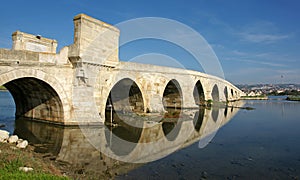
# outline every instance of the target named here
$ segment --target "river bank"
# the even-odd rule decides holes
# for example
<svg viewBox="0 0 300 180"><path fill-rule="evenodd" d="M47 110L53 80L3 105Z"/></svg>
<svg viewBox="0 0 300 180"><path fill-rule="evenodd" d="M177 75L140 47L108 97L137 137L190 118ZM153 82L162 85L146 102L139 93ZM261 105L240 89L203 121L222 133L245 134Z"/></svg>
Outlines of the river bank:
<svg viewBox="0 0 300 180"><path fill-rule="evenodd" d="M69 179L63 175L65 174L58 168L58 164L50 158L45 157L45 154L36 153L33 146L30 145L25 148L27 149L19 149L15 147L15 145L7 143L0 143L0 179ZM33 168L33 170L28 172L21 171L19 167L26 167Z"/></svg>
<svg viewBox="0 0 300 180"><path fill-rule="evenodd" d="M263 96L265 95L261 96L243 96L242 95L241 100L268 100L269 99L268 96Z"/></svg>
<svg viewBox="0 0 300 180"><path fill-rule="evenodd" d="M7 91L7 90L4 86L0 86L0 91Z"/></svg>
<svg viewBox="0 0 300 180"><path fill-rule="evenodd" d="M293 101L300 101L300 96L288 96L286 99L286 100Z"/></svg>

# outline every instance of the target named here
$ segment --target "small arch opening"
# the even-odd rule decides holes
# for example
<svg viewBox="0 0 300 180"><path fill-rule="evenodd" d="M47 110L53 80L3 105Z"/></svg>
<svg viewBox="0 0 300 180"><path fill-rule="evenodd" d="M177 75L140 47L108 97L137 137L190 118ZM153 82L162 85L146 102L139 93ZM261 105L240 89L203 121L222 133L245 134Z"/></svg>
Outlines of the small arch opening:
<svg viewBox="0 0 300 180"><path fill-rule="evenodd" d="M144 103L142 94L139 87L138 86L134 81L128 78L126 78L117 82L113 87L110 92L106 102L106 108L105 117L106 121L113 119L115 120L117 119L112 117L114 113L122 113L120 114L129 113L139 113L144 112Z"/></svg>
<svg viewBox="0 0 300 180"><path fill-rule="evenodd" d="M201 80L198 80L194 87L193 94L194 100L196 105L202 106L205 105L205 97L203 87L200 81Z"/></svg>
<svg viewBox="0 0 300 180"><path fill-rule="evenodd" d="M182 94L180 86L178 82L174 79L173 79L169 81L165 88L163 95L162 102L163 100L163 105L165 109L181 109L182 107Z"/></svg>
<svg viewBox="0 0 300 180"><path fill-rule="evenodd" d="M212 95L211 93L212 97L212 98L214 102L218 102L219 100L219 92L217 84L216 86L215 84L212 90Z"/></svg>
<svg viewBox="0 0 300 180"><path fill-rule="evenodd" d="M224 93L226 101L228 101L228 90L227 86L225 86L224 91Z"/></svg>

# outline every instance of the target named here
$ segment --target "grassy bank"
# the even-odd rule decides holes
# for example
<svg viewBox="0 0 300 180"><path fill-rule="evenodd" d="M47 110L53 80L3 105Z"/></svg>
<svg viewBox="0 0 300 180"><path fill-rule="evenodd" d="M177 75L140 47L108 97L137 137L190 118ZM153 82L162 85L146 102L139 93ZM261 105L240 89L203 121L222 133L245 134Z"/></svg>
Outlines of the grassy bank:
<svg viewBox="0 0 300 180"><path fill-rule="evenodd" d="M49 179L53 180L60 179L69 179L63 176L58 168L55 167L49 159L46 159L37 153L33 152L33 147L29 146L25 149L18 149L13 145L5 143L0 143L0 179L29 179ZM19 170L20 167L30 167L34 170L29 172L24 172Z"/></svg>
<svg viewBox="0 0 300 180"><path fill-rule="evenodd" d="M286 100L293 101L300 101L300 96L288 96L286 99Z"/></svg>
<svg viewBox="0 0 300 180"><path fill-rule="evenodd" d="M0 86L0 91L3 90L7 90L4 86Z"/></svg>

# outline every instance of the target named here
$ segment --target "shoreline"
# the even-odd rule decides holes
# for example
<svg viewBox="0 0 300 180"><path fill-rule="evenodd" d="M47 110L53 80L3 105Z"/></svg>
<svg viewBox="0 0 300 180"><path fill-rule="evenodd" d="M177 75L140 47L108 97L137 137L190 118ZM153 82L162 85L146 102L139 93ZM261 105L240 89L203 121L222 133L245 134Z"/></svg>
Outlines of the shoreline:
<svg viewBox="0 0 300 180"><path fill-rule="evenodd" d="M0 179L4 178L5 179L63 179L68 179L71 177L66 176L66 172L59 166L58 162L51 160L51 156L46 158L45 154L41 154L34 151L35 147L29 144L25 149L20 149L16 148L14 144L5 143L1 142L0 145ZM20 170L20 167L27 167L27 166L34 169L29 172L24 172Z"/></svg>
<svg viewBox="0 0 300 180"><path fill-rule="evenodd" d="M239 99L244 100L268 100L269 99L268 96L243 96Z"/></svg>
<svg viewBox="0 0 300 180"><path fill-rule="evenodd" d="M291 101L300 101L300 96L288 96L286 99L286 100Z"/></svg>

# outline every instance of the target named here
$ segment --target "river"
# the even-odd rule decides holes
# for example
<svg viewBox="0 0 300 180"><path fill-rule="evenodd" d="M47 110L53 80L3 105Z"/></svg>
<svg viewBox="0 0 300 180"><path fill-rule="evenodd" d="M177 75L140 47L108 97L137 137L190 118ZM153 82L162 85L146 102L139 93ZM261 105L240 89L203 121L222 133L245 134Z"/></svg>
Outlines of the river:
<svg viewBox="0 0 300 180"><path fill-rule="evenodd" d="M54 159L74 165L74 173L79 176L85 173L85 177L101 178L106 177L120 179L255 179L299 179L300 175L300 117L299 119L300 102L285 101L284 98L272 97L268 100L249 100L233 104L234 107L204 109L189 111L189 117L170 119L161 122L153 121L137 121L127 120L131 126L125 125L113 127L108 126L96 127L70 127L66 128L22 119L14 121L14 104L9 92L0 92L0 124L6 124L0 129L5 129L22 137L28 139L30 143L36 147L36 151L43 153L51 153ZM253 107L253 111L237 107Z"/></svg>

